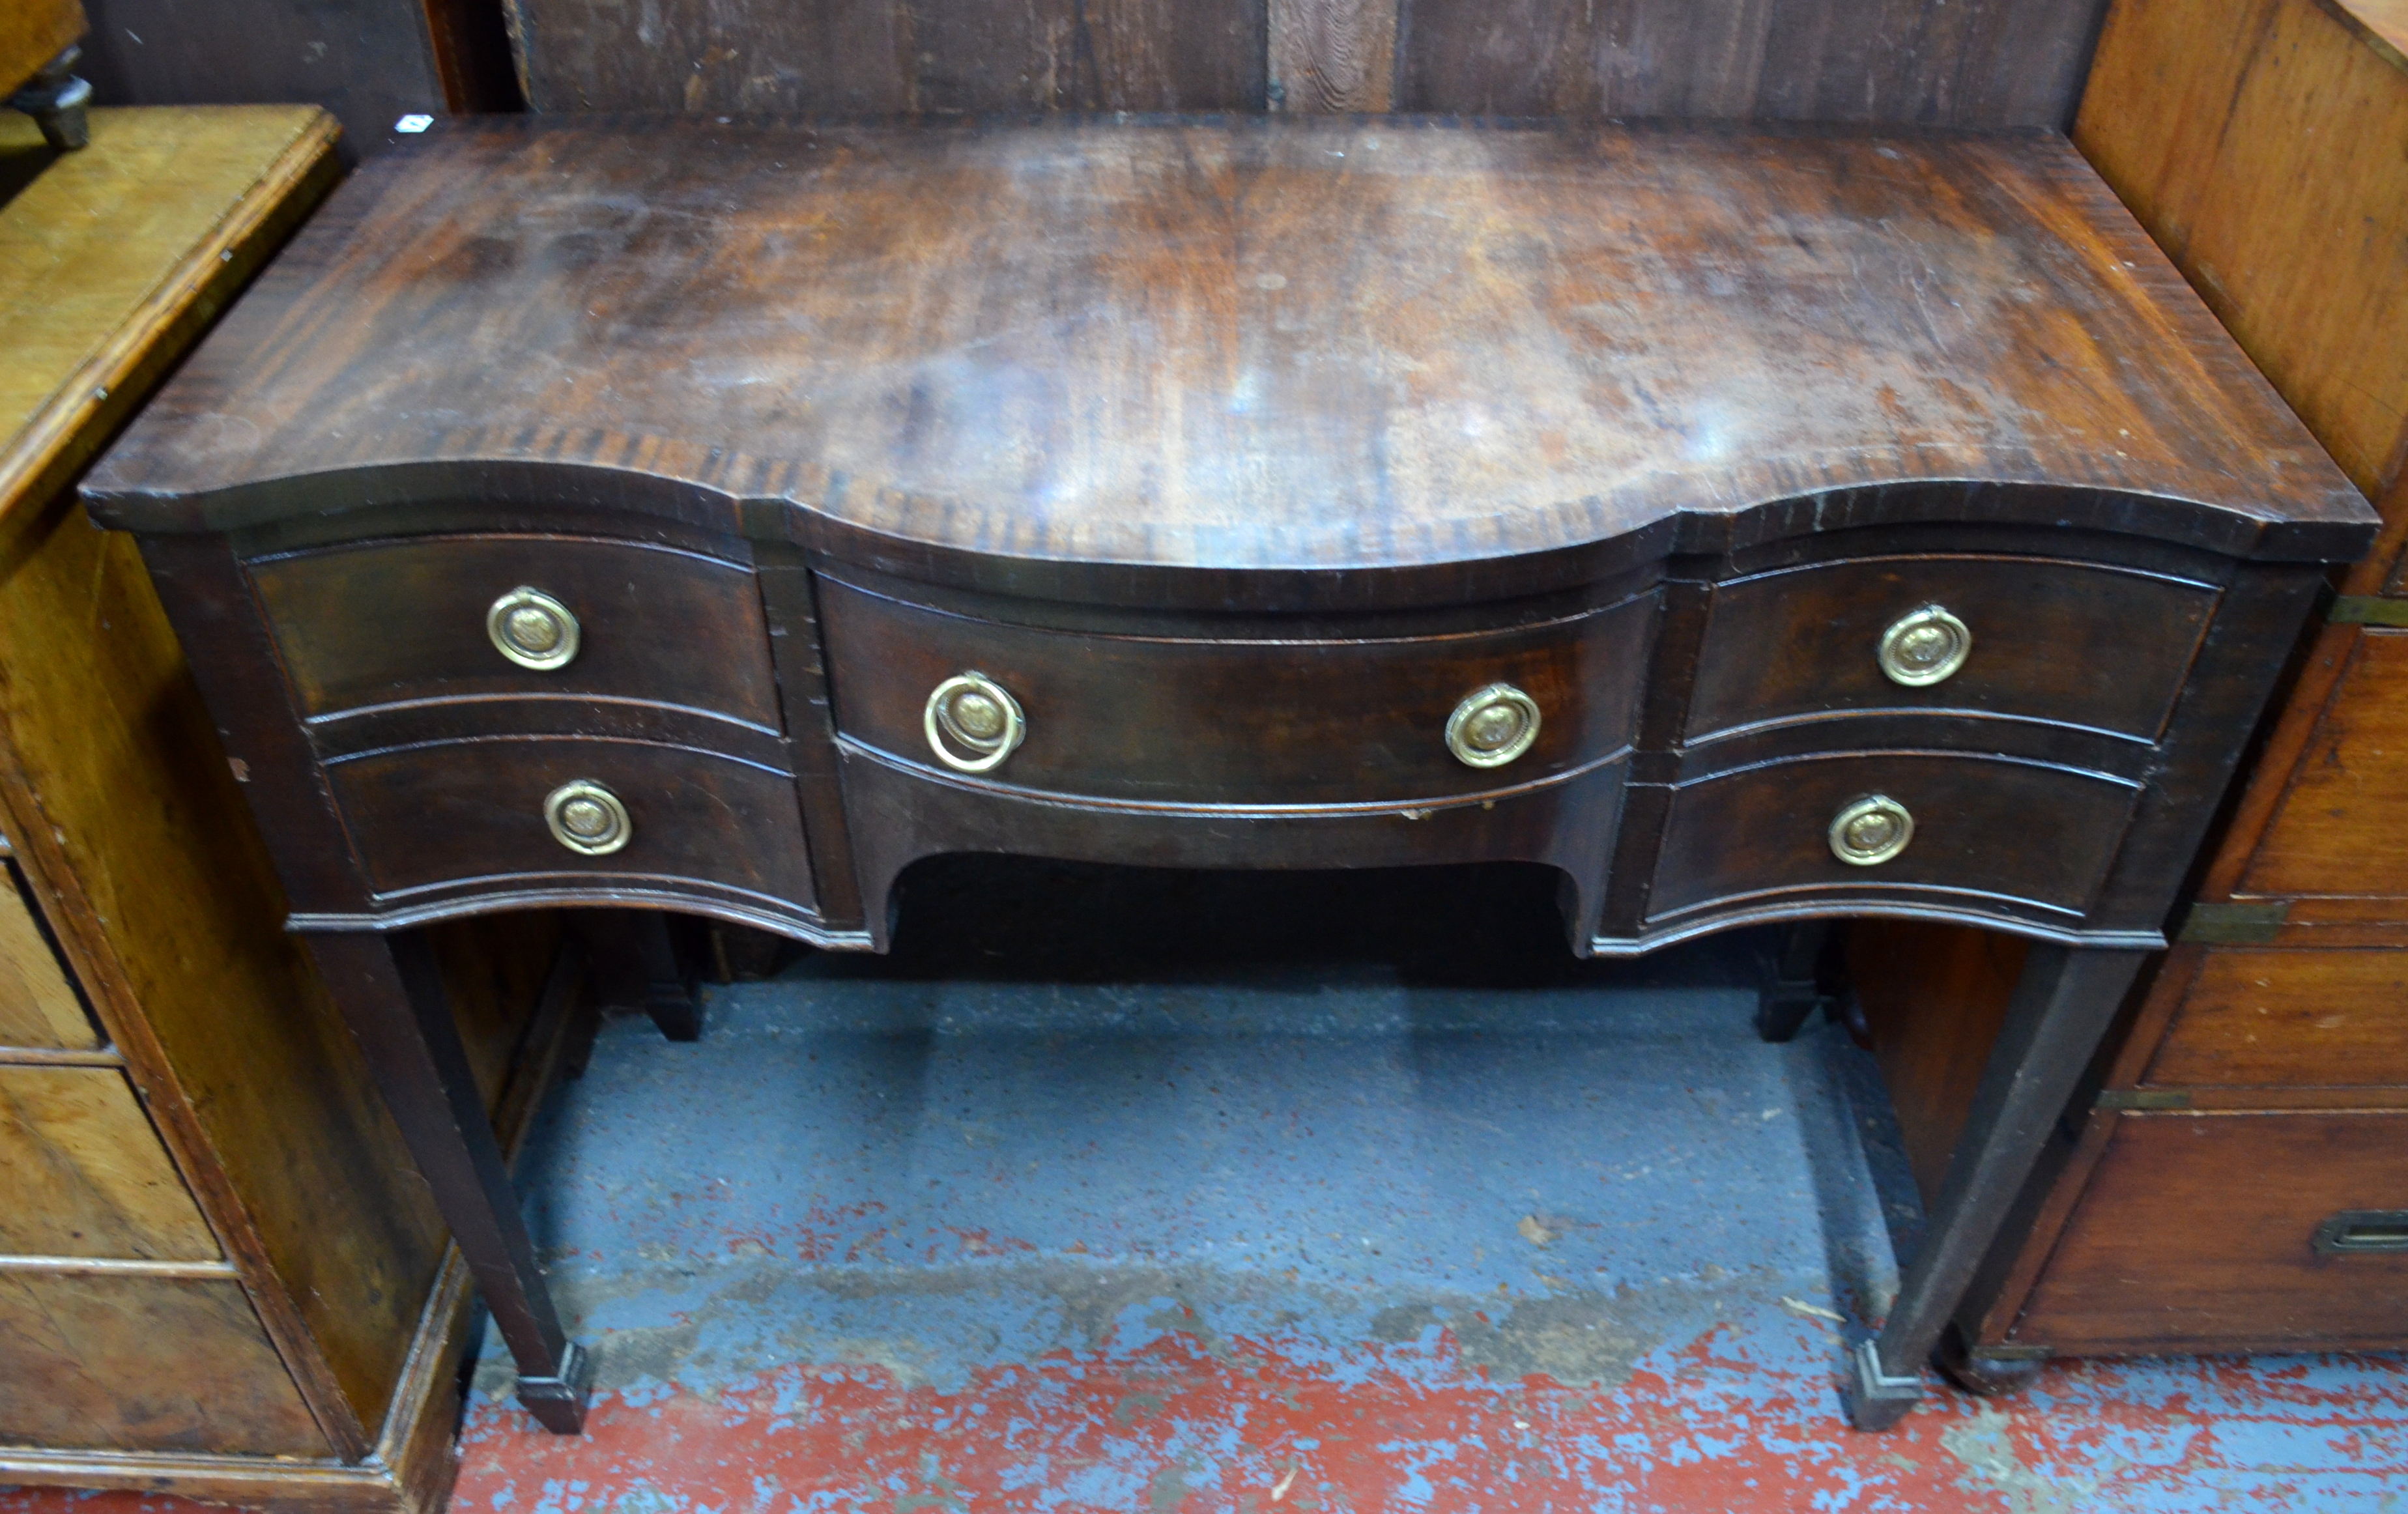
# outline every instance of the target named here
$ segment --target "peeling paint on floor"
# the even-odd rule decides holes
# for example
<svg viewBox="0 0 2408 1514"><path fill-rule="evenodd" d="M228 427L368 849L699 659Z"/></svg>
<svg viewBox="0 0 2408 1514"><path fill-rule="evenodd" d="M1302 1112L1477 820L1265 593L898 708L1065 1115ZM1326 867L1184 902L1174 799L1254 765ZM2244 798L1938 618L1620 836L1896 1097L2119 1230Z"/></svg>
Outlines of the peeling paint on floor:
<svg viewBox="0 0 2408 1514"><path fill-rule="evenodd" d="M509 1404L507 1363L486 1360L465 1429L459 1514L776 1514L939 1511L1976 1511L2408 1510L2408 1364L2389 1356L2058 1363L2022 1398L1985 1403L1942 1389L1890 1435L1855 1435L1839 1420L1841 1361L1897 1286L1892 1244L1913 1245L1916 1221L1867 1058L1828 1023L1785 1048L1758 1044L1732 945L1702 945L1634 965L1573 964L1549 943L1488 937L1475 964L1372 950L1250 960L1212 940L1210 910L1183 959L1124 946L1070 970L968 927L886 962L809 956L774 981L712 991L702 1042L669 1046L638 1019L606 1024L589 1072L549 1103L521 1169L531 1218L573 1333L595 1347L602 1389L585 1438L545 1436ZM1 1514L172 1514L173 1499L0 1491Z"/></svg>

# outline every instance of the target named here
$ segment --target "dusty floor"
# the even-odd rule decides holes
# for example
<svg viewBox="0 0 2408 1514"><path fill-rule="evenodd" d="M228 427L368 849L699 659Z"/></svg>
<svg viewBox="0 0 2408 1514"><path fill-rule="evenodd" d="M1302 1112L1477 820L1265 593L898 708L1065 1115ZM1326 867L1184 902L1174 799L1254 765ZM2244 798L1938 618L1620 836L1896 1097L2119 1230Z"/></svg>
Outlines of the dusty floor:
<svg viewBox="0 0 2408 1514"><path fill-rule="evenodd" d="M1469 874L1439 891L1397 878L1239 880L963 866L920 878L893 959L803 958L773 981L712 991L703 1041L671 1047L640 1020L606 1025L589 1073L551 1103L521 1173L573 1333L596 1346L603 1390L585 1439L545 1437L508 1405L502 1364L487 1362L466 1427L458 1514L775 1514L985 1510L2408 1510L2408 1363L2384 1356L2058 1364L2023 1399L1982 1404L1945 1390L1887 1436L1844 1430L1835 1393L1843 1342L1881 1307L1915 1224L1867 1058L1827 1024L1785 1048L1758 1044L1731 942L1619 966L1573 964L1548 936L1539 879ZM124 1514L172 1501L0 1492L2 1514Z"/></svg>

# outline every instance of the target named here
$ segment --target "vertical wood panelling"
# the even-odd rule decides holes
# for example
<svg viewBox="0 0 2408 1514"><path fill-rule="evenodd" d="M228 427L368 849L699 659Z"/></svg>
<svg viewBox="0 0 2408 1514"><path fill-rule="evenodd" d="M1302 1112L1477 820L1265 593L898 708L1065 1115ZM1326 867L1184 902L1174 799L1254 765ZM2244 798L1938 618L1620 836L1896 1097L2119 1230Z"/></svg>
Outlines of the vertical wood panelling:
<svg viewBox="0 0 2408 1514"><path fill-rule="evenodd" d="M2103 0L666 0L635 8L609 0L510 0L536 109L963 113L1016 109L1346 112L1398 109L1452 114L1842 121L1976 126L2067 124Z"/></svg>
<svg viewBox="0 0 2408 1514"><path fill-rule="evenodd" d="M2071 114L2101 0L1405 0L1398 108L1459 113L1779 121L1813 120L1968 126L2064 126Z"/></svg>

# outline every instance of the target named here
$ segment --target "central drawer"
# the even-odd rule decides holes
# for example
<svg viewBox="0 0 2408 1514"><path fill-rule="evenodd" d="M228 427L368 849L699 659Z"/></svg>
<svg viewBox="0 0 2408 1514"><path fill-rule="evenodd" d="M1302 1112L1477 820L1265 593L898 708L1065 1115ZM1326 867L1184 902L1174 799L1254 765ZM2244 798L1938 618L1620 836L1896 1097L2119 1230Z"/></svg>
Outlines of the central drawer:
<svg viewBox="0 0 2408 1514"><path fill-rule="evenodd" d="M1510 628L1361 637L1217 638L1044 629L956 614L823 578L820 603L838 732L894 761L1020 789L1140 805L1384 808L1514 790L1592 767L1627 748L1645 664L1654 594ZM968 689L982 718L1007 703L1016 730L995 739L1010 748L990 765L946 723L946 700Z"/></svg>

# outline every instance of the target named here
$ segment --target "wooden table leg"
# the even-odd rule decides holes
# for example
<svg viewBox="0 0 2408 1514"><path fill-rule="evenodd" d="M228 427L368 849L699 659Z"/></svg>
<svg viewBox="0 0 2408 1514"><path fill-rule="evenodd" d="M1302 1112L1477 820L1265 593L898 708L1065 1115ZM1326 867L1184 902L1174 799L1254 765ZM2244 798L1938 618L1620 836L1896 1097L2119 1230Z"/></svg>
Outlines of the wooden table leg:
<svg viewBox="0 0 2408 1514"><path fill-rule="evenodd" d="M1831 1003L1820 978L1823 961L1837 926L1828 920L1811 920L1793 924L1783 931L1779 946L1759 955L1760 988L1754 1023L1762 1041L1780 1043L1791 1041L1813 1013Z"/></svg>
<svg viewBox="0 0 2408 1514"><path fill-rule="evenodd" d="M1860 1430L1884 1430L1896 1422L1921 1396L1921 1372L2137 973L2146 952L2041 945L2030 949L1925 1234L1878 1340L1860 1343L1852 1364L1850 1420Z"/></svg>
<svg viewBox="0 0 2408 1514"><path fill-rule="evenodd" d="M564 1435L580 1432L590 1388L589 1361L560 1326L494 1133L477 1089L434 954L422 933L407 931L385 936L369 933L312 933L307 944L366 1057L371 1073L466 1261L518 1369L518 1399L548 1430Z"/></svg>

